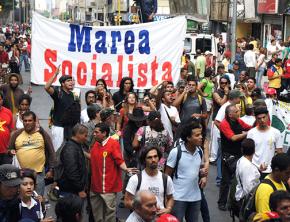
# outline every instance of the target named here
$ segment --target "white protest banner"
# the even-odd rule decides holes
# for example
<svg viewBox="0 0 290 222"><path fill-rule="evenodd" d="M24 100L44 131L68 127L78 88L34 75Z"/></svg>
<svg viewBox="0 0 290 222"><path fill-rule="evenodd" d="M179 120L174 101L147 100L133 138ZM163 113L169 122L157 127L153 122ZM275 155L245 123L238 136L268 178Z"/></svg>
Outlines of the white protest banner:
<svg viewBox="0 0 290 222"><path fill-rule="evenodd" d="M279 130L281 132L283 140L283 145L286 151L290 146L290 103L287 103L280 101L277 102L274 102L272 108L272 126Z"/></svg>
<svg viewBox="0 0 290 222"><path fill-rule="evenodd" d="M104 26L92 27L66 23L46 18L34 12L32 23L32 64L31 81L36 84L45 84L54 73L59 65L61 65L62 75L73 75L77 87L94 87L96 84L96 80L101 78L105 80L109 88L117 88L122 78L126 76L133 77L135 88L150 88L164 80L168 80L177 83L180 73L180 65L186 29L186 21L185 17L178 17L157 22L123 26Z"/></svg>

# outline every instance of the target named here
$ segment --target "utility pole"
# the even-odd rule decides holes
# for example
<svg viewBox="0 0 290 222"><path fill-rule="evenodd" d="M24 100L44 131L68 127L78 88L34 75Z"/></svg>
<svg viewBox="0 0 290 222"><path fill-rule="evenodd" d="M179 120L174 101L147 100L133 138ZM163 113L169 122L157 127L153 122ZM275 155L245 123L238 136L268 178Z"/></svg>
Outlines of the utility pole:
<svg viewBox="0 0 290 222"><path fill-rule="evenodd" d="M12 19L13 25L14 25L15 20L14 22L15 18L15 10L14 1L16 0L12 0L13 5L12 3L13 9L12 13L13 11L13 15Z"/></svg>
<svg viewBox="0 0 290 222"><path fill-rule="evenodd" d="M237 18L237 0L233 0L232 6L233 10L232 16L231 29L231 62L234 62L235 58L236 50L236 34Z"/></svg>

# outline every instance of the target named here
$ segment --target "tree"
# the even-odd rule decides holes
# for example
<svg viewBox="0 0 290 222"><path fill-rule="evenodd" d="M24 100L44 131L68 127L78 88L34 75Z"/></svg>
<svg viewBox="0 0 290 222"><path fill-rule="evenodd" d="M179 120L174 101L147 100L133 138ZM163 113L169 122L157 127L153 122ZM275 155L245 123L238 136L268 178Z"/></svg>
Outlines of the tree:
<svg viewBox="0 0 290 222"><path fill-rule="evenodd" d="M13 11L13 0L0 0L0 4L2 7L2 11L3 13L7 13L11 11L12 9ZM14 1L14 6L15 8L18 4L19 3L15 0Z"/></svg>

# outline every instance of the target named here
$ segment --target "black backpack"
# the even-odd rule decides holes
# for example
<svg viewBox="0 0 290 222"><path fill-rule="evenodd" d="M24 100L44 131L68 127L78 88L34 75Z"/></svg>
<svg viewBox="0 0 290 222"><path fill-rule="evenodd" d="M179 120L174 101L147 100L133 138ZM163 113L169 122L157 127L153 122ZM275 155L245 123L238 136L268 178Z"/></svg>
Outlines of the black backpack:
<svg viewBox="0 0 290 222"><path fill-rule="evenodd" d="M264 179L261 183L254 188L253 188L251 192L246 195L243 199L240 210L240 214L239 217L241 222L246 222L252 214L256 212L255 200L256 192L260 184L262 184L262 183L270 185L275 192L277 189L273 183L270 179Z"/></svg>
<svg viewBox="0 0 290 222"><path fill-rule="evenodd" d="M167 187L168 175L167 175L163 173L162 174L163 185L164 193L164 208L166 205L166 201ZM140 189L140 188L142 181L142 172L140 172L137 174L138 182L136 189L136 194Z"/></svg>
<svg viewBox="0 0 290 222"><path fill-rule="evenodd" d="M74 97L74 101L65 109L63 114L61 118L61 122L63 126L73 126L80 122L81 110L81 105L79 99ZM61 90L60 89L58 97L60 98L63 95Z"/></svg>
<svg viewBox="0 0 290 222"><path fill-rule="evenodd" d="M177 174L179 162L181 158L182 154L181 145L180 140L178 140L176 141L177 151L177 156L176 163L174 168L173 177L177 178L176 179L178 178L178 174ZM203 156L203 152L201 148L199 147L197 148L201 159L202 161Z"/></svg>
<svg viewBox="0 0 290 222"><path fill-rule="evenodd" d="M67 143L68 142L64 141L61 146L60 146L56 152L56 162L54 170L54 181L56 182L60 180L63 175L64 171L64 169L63 165L61 161L61 153L64 147Z"/></svg>

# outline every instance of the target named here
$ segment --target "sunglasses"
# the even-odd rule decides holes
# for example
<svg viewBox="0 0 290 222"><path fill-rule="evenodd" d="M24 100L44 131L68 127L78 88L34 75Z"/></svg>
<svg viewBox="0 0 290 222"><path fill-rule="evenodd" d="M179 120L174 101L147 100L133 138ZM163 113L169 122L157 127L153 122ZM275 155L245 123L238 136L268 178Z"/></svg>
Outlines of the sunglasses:
<svg viewBox="0 0 290 222"><path fill-rule="evenodd" d="M220 82L221 85L226 84L228 83L226 82Z"/></svg>

